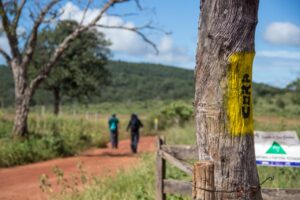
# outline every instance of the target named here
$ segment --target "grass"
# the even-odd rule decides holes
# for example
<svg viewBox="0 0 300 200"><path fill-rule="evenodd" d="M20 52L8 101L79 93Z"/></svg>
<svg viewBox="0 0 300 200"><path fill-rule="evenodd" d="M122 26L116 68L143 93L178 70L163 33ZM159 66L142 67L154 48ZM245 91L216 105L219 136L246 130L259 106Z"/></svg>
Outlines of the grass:
<svg viewBox="0 0 300 200"><path fill-rule="evenodd" d="M170 101L145 101L143 102L127 102L123 104L119 103L104 103L97 105L84 106L74 105L70 105L62 107L62 112L58 117L48 112L50 108L41 106L33 107L28 119L29 129L29 138L22 140L13 140L10 134L12 129L14 115L10 108L0 111L0 167L8 167L41 161L51 159L58 157L71 156L85 149L93 146L100 147L104 146L108 141L108 132L107 121L112 113L117 113L117 116L120 120L120 140L128 136L124 134L132 112L138 113L144 125L141 134L145 135L156 134L156 131L153 131L153 115L164 106L169 105Z"/></svg>
<svg viewBox="0 0 300 200"><path fill-rule="evenodd" d="M144 200L153 199L153 195L154 187L152 183L154 182L154 157L151 155L144 155L144 161L130 171L121 171L116 175L112 177L108 177L102 180L96 180L95 184L87 188L85 192L78 195L72 195L65 199L76 200L82 199L96 200L100 199L105 200L121 199L128 200L136 200L134 199Z"/></svg>
<svg viewBox="0 0 300 200"><path fill-rule="evenodd" d="M29 116L28 122L29 128L29 138L21 140L13 140L10 133L13 125L13 113L10 109L0 110L0 167L7 167L47 160L59 157L71 156L90 147L104 147L109 140L109 133L107 125L107 121L112 113L116 113L120 121L120 133L119 138L122 139L129 137L125 134L128 121L130 118L130 114L137 111L145 126L142 130L141 134L145 135L150 134L156 134L151 129L151 125L148 121L147 117L151 116L150 108L154 106L154 102L150 101L145 103L140 102L134 103L129 102L124 104L105 103L97 105L93 105L86 108L79 105L75 111L72 106L67 106L62 108L63 112L58 117L48 112L49 108L33 107L32 111ZM156 107L166 103L167 102L157 101Z"/></svg>
<svg viewBox="0 0 300 200"><path fill-rule="evenodd" d="M58 119L48 114L40 118L40 107L36 107L33 113L30 117L30 130L33 134L33 140L15 143L9 141L9 134L6 133L11 129L11 125L12 118L0 112L0 164L4 155L7 160L12 159L11 163L4 166L15 165L12 160L20 160L24 163L39 160L47 159L61 155L61 147L66 147L63 151L69 155L74 154L83 147L85 148L92 145L100 145L103 141L107 141L107 131L106 122L111 112L117 113L121 122L121 132L123 132L130 115L133 111L141 115L143 120L147 121L163 107L171 102L158 101L156 105L154 101L136 103L128 102L125 105L119 104L114 105L110 103L90 106L86 108L80 107L74 112L72 106L63 108L63 113ZM142 162L133 169L129 171L121 171L115 176L102 179L95 179L95 183L86 187L85 192L71 194L67 196L60 196L59 199L73 199L77 200L108 199L128 199L132 200L139 199L155 199L154 179L155 169L154 165L155 160L153 155L145 155ZM256 101L255 112L255 129L268 131L283 130L296 130L300 137L300 120L298 112L299 108L287 103L283 107L274 100L269 100L264 99ZM262 167L258 167L260 180L264 180L267 176L274 176L275 180L271 182L267 182L263 187L280 188L300 188L300 169L296 168ZM195 131L193 122L189 122L182 126L178 124L171 127L167 127L164 132L168 144L195 144ZM189 179L183 173L171 166L167 164L167 177L178 179ZM168 196L168 200L177 200L190 199L185 197L172 196ZM151 128L148 124L144 132L150 132ZM94 118L98 112L98 119ZM37 150L42 149L43 154ZM282 107L276 107L276 103ZM26 162L21 160L25 157ZM51 152L49 149L55 149Z"/></svg>
<svg viewBox="0 0 300 200"><path fill-rule="evenodd" d="M95 200L93 199L112 200L124 199L126 200L155 199L154 176L155 178L155 160L153 155L145 155L142 162L133 169L129 171L121 171L115 176L104 179L87 187L85 191L74 196L73 195L60 197L60 199L68 200L72 199L79 200ZM264 183L263 187L268 188L300 188L300 168L274 167L258 167L258 171L261 181L270 176L274 176L275 180ZM178 126L172 127L166 130L164 134L168 144L195 144L194 126L192 122L191 122L182 127ZM281 119L273 118L267 123L264 121L270 117L256 117L256 128L262 130L282 130L286 129L297 130L299 136L300 120L299 118L285 118L283 123ZM191 179L182 172L167 163L167 178L180 179ZM191 197L185 197L170 195L167 196L168 200L187 200Z"/></svg>
<svg viewBox="0 0 300 200"><path fill-rule="evenodd" d="M3 117L0 120L0 167L6 167L41 161L59 157L71 156L89 147L94 146L101 147L105 146L108 141L108 136L107 129L104 123L100 122L97 123L92 121L84 120L79 118L57 117L50 115L40 116L30 115L29 122L29 138L18 140L13 140L10 135L10 133L12 126L12 119Z"/></svg>
<svg viewBox="0 0 300 200"><path fill-rule="evenodd" d="M84 192L78 193L74 193L67 195L54 197L54 199L65 200L121 200L155 200L155 189L154 185L155 177L155 159L153 154L144 154L141 162L132 169L128 171L120 171L113 176L108 177L101 179L95 178L93 183L85 188ZM168 171L167 178L180 178L184 177L183 173L178 171L174 167L168 166ZM170 200L186 200L190 198L171 195L169 195L167 199Z"/></svg>

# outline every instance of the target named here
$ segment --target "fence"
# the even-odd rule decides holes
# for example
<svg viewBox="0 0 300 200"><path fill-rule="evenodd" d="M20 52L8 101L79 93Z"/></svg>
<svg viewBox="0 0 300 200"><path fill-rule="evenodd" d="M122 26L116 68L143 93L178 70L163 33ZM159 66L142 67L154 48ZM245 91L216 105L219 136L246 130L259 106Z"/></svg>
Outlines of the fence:
<svg viewBox="0 0 300 200"><path fill-rule="evenodd" d="M180 145L167 145L163 137L158 137L157 140L156 165L156 200L166 200L166 194L174 194L193 197L191 199L202 199L198 197L205 196L205 199L212 200L214 199L214 192L212 192L214 188L213 165L211 162L207 162L195 164L194 166L197 170L193 170L193 166L186 162L189 160L198 160L198 155L196 146ZM272 189L262 188L263 200L280 200L284 199L289 200L300 200L300 190L294 189ZM170 179L166 179L166 161L168 162L189 175L196 177L197 181L186 181ZM234 195L238 197L239 195L239 191L234 191ZM192 190L192 188L196 188L200 188L200 190ZM206 185L200 185L204 183ZM205 190L201 189L205 187Z"/></svg>

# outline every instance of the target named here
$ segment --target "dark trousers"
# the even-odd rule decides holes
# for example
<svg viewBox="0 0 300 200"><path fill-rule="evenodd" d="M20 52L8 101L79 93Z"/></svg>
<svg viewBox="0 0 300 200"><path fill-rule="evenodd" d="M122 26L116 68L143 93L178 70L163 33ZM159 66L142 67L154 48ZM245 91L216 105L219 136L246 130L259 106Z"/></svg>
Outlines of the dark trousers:
<svg viewBox="0 0 300 200"><path fill-rule="evenodd" d="M113 148L118 148L118 131L111 131L110 134L110 139L112 147Z"/></svg>
<svg viewBox="0 0 300 200"><path fill-rule="evenodd" d="M131 149L133 153L137 153L137 148L139 140L139 132L131 132Z"/></svg>

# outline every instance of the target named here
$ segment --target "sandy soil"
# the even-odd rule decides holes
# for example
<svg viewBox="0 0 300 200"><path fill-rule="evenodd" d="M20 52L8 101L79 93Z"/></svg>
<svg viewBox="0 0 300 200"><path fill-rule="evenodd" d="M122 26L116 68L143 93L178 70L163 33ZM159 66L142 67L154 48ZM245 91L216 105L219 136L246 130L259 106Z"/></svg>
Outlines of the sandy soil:
<svg viewBox="0 0 300 200"><path fill-rule="evenodd" d="M139 160L139 154L133 155L130 150L130 140L124 140L119 143L119 149L112 149L108 148L100 149L92 149L83 153L83 154L75 157L63 158L32 164L10 168L0 168L0 200L46 200L49 195L43 192L40 188L40 178L42 174L48 175L49 179L48 179L54 189L57 187L57 178L53 172L53 168L56 166L63 170L65 179L69 179L76 174L79 175L78 164L82 162L85 170L85 175L90 176L96 176L101 177L113 174L119 170L123 169L127 169L135 165ZM155 146L154 137L144 137L140 139L139 148L139 152L150 152L155 150Z"/></svg>

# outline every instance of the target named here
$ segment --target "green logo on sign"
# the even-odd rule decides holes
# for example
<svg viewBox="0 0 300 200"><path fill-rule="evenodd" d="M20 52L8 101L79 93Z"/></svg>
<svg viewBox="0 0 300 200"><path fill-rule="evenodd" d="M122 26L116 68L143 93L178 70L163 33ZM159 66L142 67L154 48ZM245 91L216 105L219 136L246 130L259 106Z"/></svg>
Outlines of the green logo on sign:
<svg viewBox="0 0 300 200"><path fill-rule="evenodd" d="M272 145L267 151L266 153L269 154L286 154L286 153L279 143L278 143L274 141Z"/></svg>

